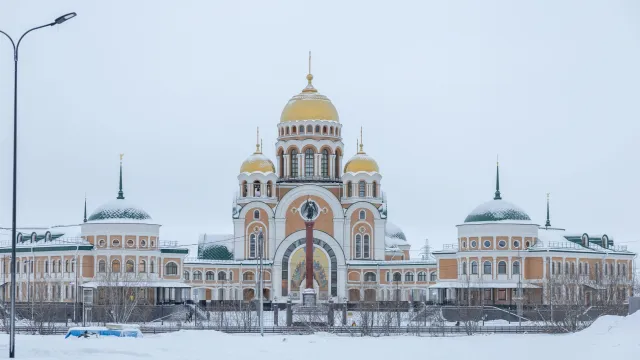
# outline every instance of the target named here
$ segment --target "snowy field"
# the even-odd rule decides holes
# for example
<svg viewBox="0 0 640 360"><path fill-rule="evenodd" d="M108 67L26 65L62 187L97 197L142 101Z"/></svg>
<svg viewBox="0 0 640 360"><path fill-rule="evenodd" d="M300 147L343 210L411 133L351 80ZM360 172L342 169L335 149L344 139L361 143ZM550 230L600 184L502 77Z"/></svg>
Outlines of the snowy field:
<svg viewBox="0 0 640 360"><path fill-rule="evenodd" d="M304 336L269 335L262 338L256 335L231 335L210 331L188 331L159 335L148 335L141 339L114 338L86 339L70 338L65 340L62 336L31 336L21 335L17 337L16 358L25 359L53 360L98 359L110 360L119 359L220 359L249 360L261 359L298 360L302 357L309 360L354 359L443 358L452 359L495 360L497 354L507 354L520 360L529 359L569 359L578 357L582 360L611 358L622 359L640 359L640 312L628 317L605 316L599 319L589 328L579 333L560 335L485 335L436 338L408 336L372 338L356 338L323 334ZM8 356L8 335L0 336L0 359Z"/></svg>

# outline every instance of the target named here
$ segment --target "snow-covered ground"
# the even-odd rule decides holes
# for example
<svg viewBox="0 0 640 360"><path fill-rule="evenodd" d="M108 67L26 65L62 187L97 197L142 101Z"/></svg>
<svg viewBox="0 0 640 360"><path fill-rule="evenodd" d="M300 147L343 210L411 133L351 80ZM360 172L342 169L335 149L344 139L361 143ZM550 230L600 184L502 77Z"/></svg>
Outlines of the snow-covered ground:
<svg viewBox="0 0 640 360"><path fill-rule="evenodd" d="M118 338L83 339L73 338L65 339L61 336L36 336L18 335L17 340L17 358L24 359L54 360L97 359L183 359L188 360L215 359L253 360L257 359L300 360L355 359L442 358L453 359L494 360L498 352L520 360L561 359L578 358L582 360L611 358L622 359L636 359L640 353L640 312L628 317L605 316L599 319L589 328L579 333L560 335L486 335L451 337L419 337L411 336L370 338L359 338L319 334L306 336L276 335L261 337L257 335L231 335L210 331L188 331L159 335L148 335L141 339ZM8 336L3 334L0 338L0 359L8 355Z"/></svg>

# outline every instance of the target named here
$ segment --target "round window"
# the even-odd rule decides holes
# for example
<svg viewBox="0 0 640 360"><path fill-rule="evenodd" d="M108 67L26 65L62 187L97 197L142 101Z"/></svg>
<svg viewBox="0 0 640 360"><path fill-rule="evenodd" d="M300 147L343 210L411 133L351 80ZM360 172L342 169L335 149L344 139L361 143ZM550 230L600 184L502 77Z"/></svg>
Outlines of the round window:
<svg viewBox="0 0 640 360"><path fill-rule="evenodd" d="M502 240L500 240L498 244L500 248L502 248L506 247L506 241Z"/></svg>
<svg viewBox="0 0 640 360"><path fill-rule="evenodd" d="M104 247L106 243L107 242L103 239L100 239L98 243L99 247Z"/></svg>
<svg viewBox="0 0 640 360"><path fill-rule="evenodd" d="M120 245L120 241L118 240L113 240L112 244L115 248L116 247Z"/></svg>
<svg viewBox="0 0 640 360"><path fill-rule="evenodd" d="M129 247L133 247L134 245L134 241L133 239L129 239L128 241L127 239L127 246Z"/></svg>
<svg viewBox="0 0 640 360"><path fill-rule="evenodd" d="M528 240L525 244L525 247L528 248L530 247L530 243Z"/></svg>
<svg viewBox="0 0 640 360"><path fill-rule="evenodd" d="M487 240L485 241L484 242L484 247L487 248L491 247L491 241Z"/></svg>
<svg viewBox="0 0 640 360"><path fill-rule="evenodd" d="M155 247L155 242L153 241L151 241L150 244L151 247Z"/></svg>
<svg viewBox="0 0 640 360"><path fill-rule="evenodd" d="M516 248L518 248L520 245L519 241L517 240L516 239L513 243L513 246Z"/></svg>
<svg viewBox="0 0 640 360"><path fill-rule="evenodd" d="M140 246L142 247L146 247L146 242L145 240L141 240L140 242Z"/></svg>
<svg viewBox="0 0 640 360"><path fill-rule="evenodd" d="M471 248L476 248L477 244L478 243L474 240L475 241L471 241L470 246L471 244Z"/></svg>

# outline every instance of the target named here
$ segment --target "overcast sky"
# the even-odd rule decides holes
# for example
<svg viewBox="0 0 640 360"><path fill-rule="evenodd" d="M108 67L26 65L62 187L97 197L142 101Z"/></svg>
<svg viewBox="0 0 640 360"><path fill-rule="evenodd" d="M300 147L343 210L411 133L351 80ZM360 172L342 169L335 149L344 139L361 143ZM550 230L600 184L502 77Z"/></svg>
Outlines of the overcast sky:
<svg viewBox="0 0 640 360"><path fill-rule="evenodd" d="M640 250L638 227L640 196L640 3L636 1L382 1L161 1L3 0L0 4L0 28L16 37L31 27L49 22L60 15L74 10L79 16L67 23L30 34L22 44L19 78L19 227L81 223L85 191L90 211L117 196L118 154L124 152L125 196L162 224L161 235L168 240L195 243L200 232L232 233L231 205L241 162L254 151L256 125L261 129L265 153L275 161L276 126L285 103L306 85L307 52L312 49L314 85L332 100L340 113L347 158L356 151L356 138L363 125L365 150L379 162L389 206L389 219L404 229L416 251L428 237L434 249L456 241L456 227L476 205L493 198L496 154L500 156L502 197L520 206L538 223L544 224L546 192L551 192L552 225L575 232L606 233L618 243ZM8 41L0 39L0 226L11 226L12 100L13 63Z"/></svg>

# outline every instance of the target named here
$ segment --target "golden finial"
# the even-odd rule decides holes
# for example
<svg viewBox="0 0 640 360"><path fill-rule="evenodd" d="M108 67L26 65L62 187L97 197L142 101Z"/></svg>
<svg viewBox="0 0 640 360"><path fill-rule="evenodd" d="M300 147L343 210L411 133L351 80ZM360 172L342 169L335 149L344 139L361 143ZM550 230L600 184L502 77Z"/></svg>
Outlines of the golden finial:
<svg viewBox="0 0 640 360"><path fill-rule="evenodd" d="M119 153L119 155L121 163L124 155L124 153L121 153L120 155Z"/></svg>
<svg viewBox="0 0 640 360"><path fill-rule="evenodd" d="M549 200L550 194L551 193L546 193L547 200Z"/></svg>
<svg viewBox="0 0 640 360"><path fill-rule="evenodd" d="M499 156L497 153L496 158L496 163L498 167L499 165Z"/></svg>
<svg viewBox="0 0 640 360"><path fill-rule="evenodd" d="M308 85L303 90L303 92L317 92L317 91L313 86L312 84L313 76L311 73L311 51L309 51L308 66L308 73L306 77L308 81Z"/></svg>
<svg viewBox="0 0 640 360"><path fill-rule="evenodd" d="M260 145L259 132L259 127L257 127L256 140L256 153L260 153L261 151Z"/></svg>
<svg viewBox="0 0 640 360"><path fill-rule="evenodd" d="M263 146L262 139L260 139L260 150L261 154L263 150Z"/></svg>
<svg viewBox="0 0 640 360"><path fill-rule="evenodd" d="M359 152L362 153L363 153L363 142L362 138L363 138L362 132L362 128L361 126L360 133L360 137Z"/></svg>

